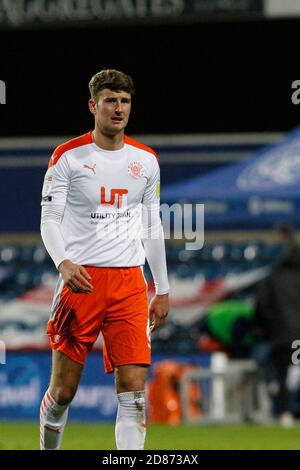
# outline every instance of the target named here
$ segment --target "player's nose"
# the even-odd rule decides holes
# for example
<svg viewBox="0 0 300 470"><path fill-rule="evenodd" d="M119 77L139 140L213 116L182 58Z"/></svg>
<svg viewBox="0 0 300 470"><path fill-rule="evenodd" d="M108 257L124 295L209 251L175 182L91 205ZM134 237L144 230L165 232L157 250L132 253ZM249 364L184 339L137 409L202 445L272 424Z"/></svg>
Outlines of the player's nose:
<svg viewBox="0 0 300 470"><path fill-rule="evenodd" d="M122 111L122 105L121 101L117 101L116 103L115 112L121 113Z"/></svg>

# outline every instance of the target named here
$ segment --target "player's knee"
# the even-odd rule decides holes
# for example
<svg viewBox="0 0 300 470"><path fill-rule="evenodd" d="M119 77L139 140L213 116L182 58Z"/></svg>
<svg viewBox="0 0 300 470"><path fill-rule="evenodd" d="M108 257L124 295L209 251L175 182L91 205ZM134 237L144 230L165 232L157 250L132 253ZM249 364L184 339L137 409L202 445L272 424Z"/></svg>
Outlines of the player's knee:
<svg viewBox="0 0 300 470"><path fill-rule="evenodd" d="M118 383L118 387L119 391L125 392L130 391L140 391L144 390L145 384L145 379L141 377L130 376L126 377L122 376L124 377L119 377Z"/></svg>
<svg viewBox="0 0 300 470"><path fill-rule="evenodd" d="M143 391L145 387L145 384L147 376L147 367L143 367L131 365L126 366L121 366L116 368L115 373L116 385L116 389L117 393L136 391Z"/></svg>
<svg viewBox="0 0 300 470"><path fill-rule="evenodd" d="M66 405L70 403L73 399L75 395L77 387L69 386L64 386L66 385L62 386L58 386L51 390L50 392L55 401L60 405Z"/></svg>

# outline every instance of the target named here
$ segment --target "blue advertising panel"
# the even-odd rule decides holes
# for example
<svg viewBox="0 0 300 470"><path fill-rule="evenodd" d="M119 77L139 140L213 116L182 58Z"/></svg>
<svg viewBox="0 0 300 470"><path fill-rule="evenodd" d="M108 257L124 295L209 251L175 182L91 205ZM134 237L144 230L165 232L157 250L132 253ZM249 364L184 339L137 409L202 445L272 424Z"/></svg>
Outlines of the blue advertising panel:
<svg viewBox="0 0 300 470"><path fill-rule="evenodd" d="M0 364L0 420L38 420L40 403L49 383L51 363L51 352L35 352L31 353L9 352L6 356L6 364ZM101 353L96 351L89 354L79 388L70 408L69 419L81 421L113 421L116 415L117 407L117 400L115 392L113 374L105 374L102 361ZM181 363L188 362L204 366L209 364L209 355L200 355L174 357L170 358ZM168 357L166 356L156 356L153 360L153 364ZM149 374L151 378L152 367Z"/></svg>

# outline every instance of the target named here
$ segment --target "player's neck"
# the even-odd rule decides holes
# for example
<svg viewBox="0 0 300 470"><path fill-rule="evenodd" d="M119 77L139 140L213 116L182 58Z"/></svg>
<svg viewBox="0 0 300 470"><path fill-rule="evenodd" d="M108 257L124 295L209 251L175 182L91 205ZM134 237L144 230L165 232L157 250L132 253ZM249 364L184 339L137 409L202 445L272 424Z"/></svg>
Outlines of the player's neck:
<svg viewBox="0 0 300 470"><path fill-rule="evenodd" d="M124 134L123 132L113 136L109 136L102 133L96 127L92 133L93 140L96 145L101 148L105 150L120 150L124 145Z"/></svg>

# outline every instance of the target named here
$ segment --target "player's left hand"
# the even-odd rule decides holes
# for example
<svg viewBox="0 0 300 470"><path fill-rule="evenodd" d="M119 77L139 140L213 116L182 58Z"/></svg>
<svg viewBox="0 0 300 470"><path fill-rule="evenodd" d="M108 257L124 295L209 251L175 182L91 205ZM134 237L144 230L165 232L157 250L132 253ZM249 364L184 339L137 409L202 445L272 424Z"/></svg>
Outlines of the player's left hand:
<svg viewBox="0 0 300 470"><path fill-rule="evenodd" d="M151 332L158 328L161 324L162 325L169 312L169 294L164 294L162 295L156 295L151 301L149 307L150 324L150 328Z"/></svg>

